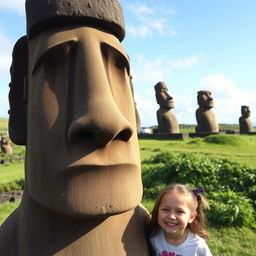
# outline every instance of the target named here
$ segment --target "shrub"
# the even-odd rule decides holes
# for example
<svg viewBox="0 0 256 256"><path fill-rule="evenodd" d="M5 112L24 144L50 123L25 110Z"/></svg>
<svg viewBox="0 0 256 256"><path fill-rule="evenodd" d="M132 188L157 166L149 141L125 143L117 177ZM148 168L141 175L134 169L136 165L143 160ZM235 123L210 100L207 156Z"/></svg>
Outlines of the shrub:
<svg viewBox="0 0 256 256"><path fill-rule="evenodd" d="M252 205L252 201L241 193L231 191L233 190L229 190L225 192L216 192L210 193L210 200L209 202L211 207L211 211L209 211L208 216L209 220L212 222L224 225L226 225L252 227L256 228L255 215L255 211Z"/></svg>
<svg viewBox="0 0 256 256"><path fill-rule="evenodd" d="M9 192L9 191L18 190L23 190L24 188L24 179L19 179L21 180L17 180L13 182L4 184L0 184L0 193Z"/></svg>
<svg viewBox="0 0 256 256"><path fill-rule="evenodd" d="M159 151L161 152L157 154L153 156L152 155L149 159L145 159L142 163L142 165L145 164L152 164L167 163L173 161L176 157L175 155L169 152L163 152Z"/></svg>
<svg viewBox="0 0 256 256"><path fill-rule="evenodd" d="M237 192L243 192L252 199L255 200L255 190L250 189L256 184L256 171L253 169L247 168L239 163L233 162L227 159L215 159L207 157L197 157L189 153L173 154L165 152L155 155L142 163L142 175L143 183L145 188L151 188L158 185L176 182L176 183L193 184L198 187L203 187L208 191L214 191L218 190L223 191L230 189Z"/></svg>
<svg viewBox="0 0 256 256"><path fill-rule="evenodd" d="M213 188L214 182L217 183L217 177L215 173L214 165L210 162L208 158L201 159L197 158L191 154L185 153L180 154L176 155L168 153L162 153L150 158L149 160L143 162L142 169L143 169L143 173L142 177L144 186L144 196L147 197L152 196L154 197L158 194L160 186L162 184L166 185L170 183L183 183L187 184L190 183L196 186L205 186L209 183Z"/></svg>
<svg viewBox="0 0 256 256"><path fill-rule="evenodd" d="M248 188L248 194L249 198L250 198L255 202L253 202L255 206L256 204L256 185L253 186Z"/></svg>
<svg viewBox="0 0 256 256"><path fill-rule="evenodd" d="M248 188L249 188L256 184L256 173L255 169L251 169L244 166L238 163L230 161L231 160L225 159L217 159L213 161L219 166L218 174L219 178L219 183L223 186L229 187L231 189L238 192L248 192Z"/></svg>
<svg viewBox="0 0 256 256"><path fill-rule="evenodd" d="M210 135L204 138L204 142L209 143L219 144L228 145L240 145L245 143L241 138L224 134L212 134L214 135Z"/></svg>

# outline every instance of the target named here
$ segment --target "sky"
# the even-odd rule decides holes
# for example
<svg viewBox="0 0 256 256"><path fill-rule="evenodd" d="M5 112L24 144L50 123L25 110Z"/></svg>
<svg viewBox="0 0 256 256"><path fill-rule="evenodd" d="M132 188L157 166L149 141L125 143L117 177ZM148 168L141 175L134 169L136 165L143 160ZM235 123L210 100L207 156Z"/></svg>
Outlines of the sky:
<svg viewBox="0 0 256 256"><path fill-rule="evenodd" d="M123 8L126 27L126 37L122 43L130 57L135 95L135 99L143 127L157 125L156 112L159 107L156 103L154 85L160 81L166 82L170 94L173 98L175 105L174 112L180 124L196 124L195 113L197 106L197 90L211 90L215 105L213 109L219 123L238 124L238 120L241 115L241 105L250 105L252 122L256 125L256 17L255 13L256 7L256 0L149 0L145 1L129 0L119 0ZM26 33L26 26L24 0L0 0L0 117L8 117L8 85L10 81L9 68L11 64L11 56L13 47L16 41Z"/></svg>

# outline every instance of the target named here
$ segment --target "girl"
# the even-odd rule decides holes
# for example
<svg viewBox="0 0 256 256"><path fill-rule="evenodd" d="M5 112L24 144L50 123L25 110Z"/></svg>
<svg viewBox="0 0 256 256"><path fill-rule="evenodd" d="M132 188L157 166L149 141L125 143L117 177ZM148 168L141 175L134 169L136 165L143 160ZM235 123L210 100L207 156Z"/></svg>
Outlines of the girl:
<svg viewBox="0 0 256 256"><path fill-rule="evenodd" d="M149 238L154 251L153 255L158 256L212 256L212 255L204 239L208 237L205 225L205 219L203 215L203 208L209 208L208 204L201 194L204 190L200 188L193 190L184 185L178 184L170 184L164 189L159 194L152 212L151 219L148 226Z"/></svg>

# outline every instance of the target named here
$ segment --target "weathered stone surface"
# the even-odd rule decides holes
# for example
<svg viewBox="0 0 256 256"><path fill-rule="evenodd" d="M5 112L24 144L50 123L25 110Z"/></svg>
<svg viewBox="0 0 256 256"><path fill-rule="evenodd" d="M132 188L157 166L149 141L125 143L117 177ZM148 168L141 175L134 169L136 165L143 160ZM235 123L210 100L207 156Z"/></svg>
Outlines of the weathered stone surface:
<svg viewBox="0 0 256 256"><path fill-rule="evenodd" d="M27 118L26 111L26 84L28 68L28 48L27 37L23 35L16 43L13 49L12 56L12 64L10 69L11 81L9 85L10 88L9 93L9 103L10 107L9 114L9 120L8 125L10 138L15 144L20 145L25 145L26 143Z"/></svg>
<svg viewBox="0 0 256 256"><path fill-rule="evenodd" d="M125 35L125 26L121 6L117 0L47 0L26 0L27 26L27 33L30 39L42 30L49 28L64 25L62 26L71 25L90 25L94 27L96 26L115 34L118 39L122 41Z"/></svg>
<svg viewBox="0 0 256 256"><path fill-rule="evenodd" d="M175 115L170 109L174 108L174 104L173 97L169 95L167 86L164 82L160 82L155 85L155 92L156 100L159 105L159 109L157 111L156 116L157 114L158 128L158 133L163 133L178 134L179 132L179 127L177 119Z"/></svg>
<svg viewBox="0 0 256 256"><path fill-rule="evenodd" d="M1 194L0 195L0 204L2 204L6 202L18 202L22 199L23 193L23 191L11 191L9 192L5 192Z"/></svg>
<svg viewBox="0 0 256 256"><path fill-rule="evenodd" d="M242 116L239 119L239 127L240 133L250 133L254 131L252 122L251 122L250 118L251 112L249 106L247 106L243 105L242 107L241 105L241 112Z"/></svg>
<svg viewBox="0 0 256 256"><path fill-rule="evenodd" d="M214 106L214 102L210 91L206 90L203 90L198 92L197 99L199 107L196 111L196 118L197 122L196 133L217 133L219 132L219 128L215 114L212 110Z"/></svg>

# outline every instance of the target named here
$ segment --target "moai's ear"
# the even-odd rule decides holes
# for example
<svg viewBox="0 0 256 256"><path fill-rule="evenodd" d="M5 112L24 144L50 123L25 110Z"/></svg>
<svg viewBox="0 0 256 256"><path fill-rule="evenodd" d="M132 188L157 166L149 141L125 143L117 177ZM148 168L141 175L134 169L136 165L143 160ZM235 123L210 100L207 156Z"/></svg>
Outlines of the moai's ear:
<svg viewBox="0 0 256 256"><path fill-rule="evenodd" d="M139 113L136 106L136 102L134 100L135 110L136 121L137 129L137 133L139 133L141 126L141 122L140 118ZM130 75L130 81L131 89L133 97L134 99L134 90L132 80L132 75Z"/></svg>
<svg viewBox="0 0 256 256"><path fill-rule="evenodd" d="M135 104L135 108L136 120L137 128L137 132L138 134L141 128L141 122L140 117L136 106L136 102Z"/></svg>
<svg viewBox="0 0 256 256"><path fill-rule="evenodd" d="M10 69L11 79L9 93L9 104L10 108L9 113L9 135L12 142L18 145L26 145L27 141L27 116L26 112L27 98L27 82L28 60L28 50L27 37L25 36L19 39L16 43L13 49L12 58L12 64Z"/></svg>

